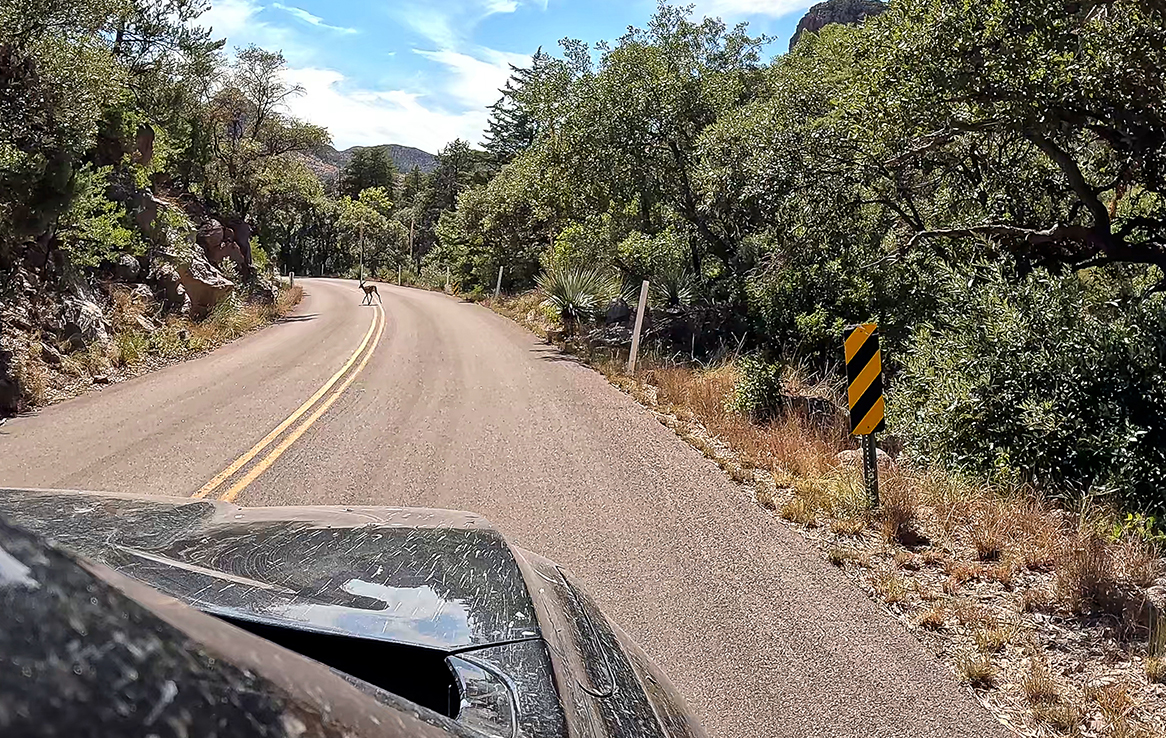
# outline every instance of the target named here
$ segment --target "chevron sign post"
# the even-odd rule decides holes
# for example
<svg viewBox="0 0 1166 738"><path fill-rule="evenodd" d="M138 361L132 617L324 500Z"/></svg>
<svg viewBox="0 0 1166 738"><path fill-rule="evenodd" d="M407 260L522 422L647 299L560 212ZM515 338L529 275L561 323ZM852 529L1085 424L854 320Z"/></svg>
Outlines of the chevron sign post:
<svg viewBox="0 0 1166 738"><path fill-rule="evenodd" d="M844 335L844 346L848 384L848 401L850 412L851 434L862 438L864 480L874 506L878 507L878 472L875 433L885 430L885 403L883 395L882 367L877 324L870 323L846 327Z"/></svg>

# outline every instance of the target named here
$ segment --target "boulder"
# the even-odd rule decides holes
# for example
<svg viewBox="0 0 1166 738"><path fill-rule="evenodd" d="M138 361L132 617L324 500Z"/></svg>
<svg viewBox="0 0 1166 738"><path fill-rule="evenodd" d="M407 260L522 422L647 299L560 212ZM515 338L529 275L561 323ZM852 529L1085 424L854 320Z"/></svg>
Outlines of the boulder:
<svg viewBox="0 0 1166 738"><path fill-rule="evenodd" d="M630 322L632 315L632 311L628 303L621 297L617 297L609 303L605 312L604 323L609 326L614 325L625 325Z"/></svg>
<svg viewBox="0 0 1166 738"><path fill-rule="evenodd" d="M277 282L271 279L260 276L258 276L250 283L250 293L257 298L269 305L273 305L277 302L279 295L279 286Z"/></svg>
<svg viewBox="0 0 1166 738"><path fill-rule="evenodd" d="M51 343L41 342L39 346L41 358L47 363L54 366L59 365L62 361L62 357L57 349Z"/></svg>
<svg viewBox="0 0 1166 738"><path fill-rule="evenodd" d="M148 166L152 161L154 155L155 131L149 124L143 123L139 127L136 133L135 141L136 149L136 158L138 163L143 166Z"/></svg>
<svg viewBox="0 0 1166 738"><path fill-rule="evenodd" d="M214 219L210 219L199 226L196 232L196 241L203 249L207 254L208 258L212 258L212 251L219 248L225 239L224 228L220 221Z"/></svg>
<svg viewBox="0 0 1166 738"><path fill-rule="evenodd" d="M196 241L209 261L213 265L221 265L224 259L230 259L238 266L241 273L245 273L246 258L235 240L236 230L226 227L219 221L211 218L199 227L196 234Z"/></svg>
<svg viewBox="0 0 1166 738"><path fill-rule="evenodd" d="M138 314L140 315L135 316L135 320L138 326L144 331L149 334L157 330L157 325L151 319L146 316Z"/></svg>
<svg viewBox="0 0 1166 738"><path fill-rule="evenodd" d="M204 316L233 292L235 285L213 266L199 249L192 249L190 262L177 267L181 283L190 301L190 312L195 318Z"/></svg>
<svg viewBox="0 0 1166 738"><path fill-rule="evenodd" d="M246 221L239 219L231 219L227 224L233 233L233 242L237 244L237 248L240 253L242 260L241 265L249 268L252 264L252 254L250 246L250 240L252 233L252 228Z"/></svg>
<svg viewBox="0 0 1166 738"><path fill-rule="evenodd" d="M116 258L114 267L115 277L118 281L127 283L135 281L138 277L141 271L141 267L137 259L133 256L124 252Z"/></svg>
<svg viewBox="0 0 1166 738"><path fill-rule="evenodd" d="M149 192L140 192L136 199L135 221L142 234L152 241L158 241L162 234L158 217L161 208L166 206Z"/></svg>
<svg viewBox="0 0 1166 738"><path fill-rule="evenodd" d="M62 298L59 312L55 324L57 334L60 339L68 343L74 351L94 343L104 343L109 341L109 326L101 307L85 294L69 294Z"/></svg>

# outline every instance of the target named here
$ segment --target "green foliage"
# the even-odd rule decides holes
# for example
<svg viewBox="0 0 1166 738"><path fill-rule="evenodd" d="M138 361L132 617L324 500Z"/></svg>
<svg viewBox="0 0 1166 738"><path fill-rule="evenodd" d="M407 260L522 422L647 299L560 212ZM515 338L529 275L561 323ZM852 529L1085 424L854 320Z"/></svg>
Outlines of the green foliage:
<svg viewBox="0 0 1166 738"><path fill-rule="evenodd" d="M780 408L783 387L781 366L757 356L747 356L738 361L739 376L727 405L731 411L738 412L759 421L767 420L773 417Z"/></svg>
<svg viewBox="0 0 1166 738"><path fill-rule="evenodd" d="M1109 493L1136 509L1157 510L1166 505L1166 381L1166 299L1141 297L1136 284L1145 282L1145 274L1118 270L1054 276L1040 270L1012 284L1000 268L985 266L971 272L952 270L948 276L952 283L936 319L916 330L891 397L892 429L906 439L909 455L960 469L1034 485L1053 493Z"/></svg>
<svg viewBox="0 0 1166 738"><path fill-rule="evenodd" d="M573 267L569 268L551 268L539 275L536 280L539 289L545 296L545 303L556 311L568 333L573 333L577 324L590 322L618 292L618 284L610 272L600 268Z"/></svg>
<svg viewBox="0 0 1166 738"><path fill-rule="evenodd" d="M109 167L97 170L87 167L76 174L74 195L68 211L58 221L57 237L61 248L68 256L71 263L76 266L94 267L110 261L120 253L144 254L145 245L138 231L127 223L126 213L123 207L107 199L104 194L108 184Z"/></svg>
<svg viewBox="0 0 1166 738"><path fill-rule="evenodd" d="M396 169L386 146L367 148L359 148L354 151L351 159L342 171L340 177L340 193L354 199L364 191L373 188L377 188L385 192L387 199L392 200L396 189Z"/></svg>

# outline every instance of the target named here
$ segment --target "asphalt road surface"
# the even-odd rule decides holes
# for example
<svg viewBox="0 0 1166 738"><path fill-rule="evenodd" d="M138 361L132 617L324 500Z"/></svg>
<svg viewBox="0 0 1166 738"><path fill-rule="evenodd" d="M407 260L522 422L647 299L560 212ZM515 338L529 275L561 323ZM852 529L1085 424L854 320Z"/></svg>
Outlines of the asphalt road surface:
<svg viewBox="0 0 1166 738"><path fill-rule="evenodd" d="M234 498L240 504L361 504L465 509L485 515L513 541L574 571L604 609L668 672L714 737L1003 736L1006 732L958 686L953 676L899 624L713 464L598 375L489 310L435 293L380 285L384 308L364 306L355 282L305 279L306 297L292 317L208 355L11 420L0 428L0 485Z"/></svg>

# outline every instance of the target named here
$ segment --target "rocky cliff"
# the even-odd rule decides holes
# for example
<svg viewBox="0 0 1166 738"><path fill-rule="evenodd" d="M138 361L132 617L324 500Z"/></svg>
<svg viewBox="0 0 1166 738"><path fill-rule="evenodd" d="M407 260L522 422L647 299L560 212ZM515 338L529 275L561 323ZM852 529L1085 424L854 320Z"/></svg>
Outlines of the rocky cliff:
<svg viewBox="0 0 1166 738"><path fill-rule="evenodd" d="M816 32L828 25L836 23L851 25L859 23L867 17L882 14L887 8L886 3L875 0L827 0L811 7L799 23L790 43L791 50L795 47L802 34L806 32Z"/></svg>

